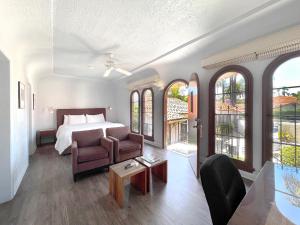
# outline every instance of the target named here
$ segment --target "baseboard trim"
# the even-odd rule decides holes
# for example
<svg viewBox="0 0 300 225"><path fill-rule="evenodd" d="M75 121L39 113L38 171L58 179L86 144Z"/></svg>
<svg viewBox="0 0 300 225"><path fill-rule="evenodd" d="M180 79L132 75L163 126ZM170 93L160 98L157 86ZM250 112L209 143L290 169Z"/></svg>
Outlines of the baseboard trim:
<svg viewBox="0 0 300 225"><path fill-rule="evenodd" d="M144 140L144 143L158 148L162 148L162 147L159 143L153 142L146 140Z"/></svg>

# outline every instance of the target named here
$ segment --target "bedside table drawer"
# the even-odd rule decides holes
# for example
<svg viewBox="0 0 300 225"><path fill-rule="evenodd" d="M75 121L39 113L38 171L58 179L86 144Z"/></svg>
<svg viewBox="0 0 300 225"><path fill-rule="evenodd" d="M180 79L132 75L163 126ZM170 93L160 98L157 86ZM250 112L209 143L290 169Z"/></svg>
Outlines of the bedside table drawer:
<svg viewBox="0 0 300 225"><path fill-rule="evenodd" d="M57 130L55 129L52 129L48 130L43 130L37 131L36 138L36 144L38 147L46 144L52 144L56 142L56 134Z"/></svg>

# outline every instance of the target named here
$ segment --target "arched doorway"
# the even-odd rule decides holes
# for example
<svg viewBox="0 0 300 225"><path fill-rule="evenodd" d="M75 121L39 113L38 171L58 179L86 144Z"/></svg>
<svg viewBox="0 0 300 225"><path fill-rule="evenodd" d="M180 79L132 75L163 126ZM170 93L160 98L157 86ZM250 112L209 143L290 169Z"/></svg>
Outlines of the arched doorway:
<svg viewBox="0 0 300 225"><path fill-rule="evenodd" d="M172 81L168 84L164 90L163 103L164 101L163 117L164 115L163 122L163 146L169 150L173 149L175 151L181 145L187 143L188 116L188 82L182 79L178 79Z"/></svg>
<svg viewBox="0 0 300 225"><path fill-rule="evenodd" d="M199 81L197 73L193 73L190 78L189 82L182 79L173 80L168 84L164 90L163 101L163 145L165 149L172 151L188 158L193 171L197 177L199 177L200 159L199 161L200 144L200 140L202 129L200 118L199 103Z"/></svg>

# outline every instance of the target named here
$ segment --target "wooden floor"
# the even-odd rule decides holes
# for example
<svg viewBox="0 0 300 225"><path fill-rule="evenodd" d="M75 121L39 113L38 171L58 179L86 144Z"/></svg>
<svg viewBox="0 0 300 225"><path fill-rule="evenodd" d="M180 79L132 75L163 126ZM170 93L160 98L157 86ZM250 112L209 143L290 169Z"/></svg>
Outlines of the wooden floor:
<svg viewBox="0 0 300 225"><path fill-rule="evenodd" d="M19 189L15 197L12 201L0 205L0 224L11 225L97 225L104 225L108 224L117 225L126 224L134 225L149 224L153 225L182 224L186 225L193 224L200 224L209 225L211 222L209 211L201 184L195 177L187 158L181 156L175 153L157 149L149 146L145 146L145 152L150 152L154 151L164 155L169 159L168 178L168 183L164 184L158 180L154 179L153 188L150 194L143 195L128 185L126 188L126 206L121 210L109 193L108 173L103 171L99 171L80 177L76 183L73 182L71 168L71 160L70 156L59 156L52 146L47 146L38 149L34 155L30 157L30 165Z"/></svg>

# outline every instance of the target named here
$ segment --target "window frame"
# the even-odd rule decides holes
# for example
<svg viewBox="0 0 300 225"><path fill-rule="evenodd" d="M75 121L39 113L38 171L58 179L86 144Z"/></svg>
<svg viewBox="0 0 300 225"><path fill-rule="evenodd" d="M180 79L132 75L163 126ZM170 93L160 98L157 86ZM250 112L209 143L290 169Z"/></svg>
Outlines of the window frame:
<svg viewBox="0 0 300 225"><path fill-rule="evenodd" d="M152 88L144 88L141 95L141 134L145 136L144 137L145 139L150 141L154 141L154 92ZM152 98L152 136L145 135L144 132L144 102L145 92L147 91L150 90Z"/></svg>
<svg viewBox="0 0 300 225"><path fill-rule="evenodd" d="M140 121L141 115L141 98L140 94L138 90L133 90L130 95L130 129L132 133L140 134L141 130L141 119ZM138 103L139 107L138 118L138 132L133 131L132 126L133 117L132 108L133 100L133 96L135 92L138 94Z"/></svg>
<svg viewBox="0 0 300 225"><path fill-rule="evenodd" d="M262 166L267 161L272 160L273 156L273 148L272 150L273 142L272 132L273 130L273 115L272 111L273 105L273 77L274 73L278 67L289 60L300 56L300 50L293 52L281 55L272 61L265 70L263 74L262 83Z"/></svg>
<svg viewBox="0 0 300 225"><path fill-rule="evenodd" d="M215 74L211 79L209 85L209 144L208 155L210 156L216 154L215 151L215 98L216 94L215 90L215 86L218 79L223 75L228 72L235 72L239 73L244 77L245 83L245 161L238 160L231 158L232 160L239 169L249 172L254 172L253 165L253 142L252 144L253 136L253 78L251 72L246 68L242 66L236 65L229 65L219 70Z"/></svg>

